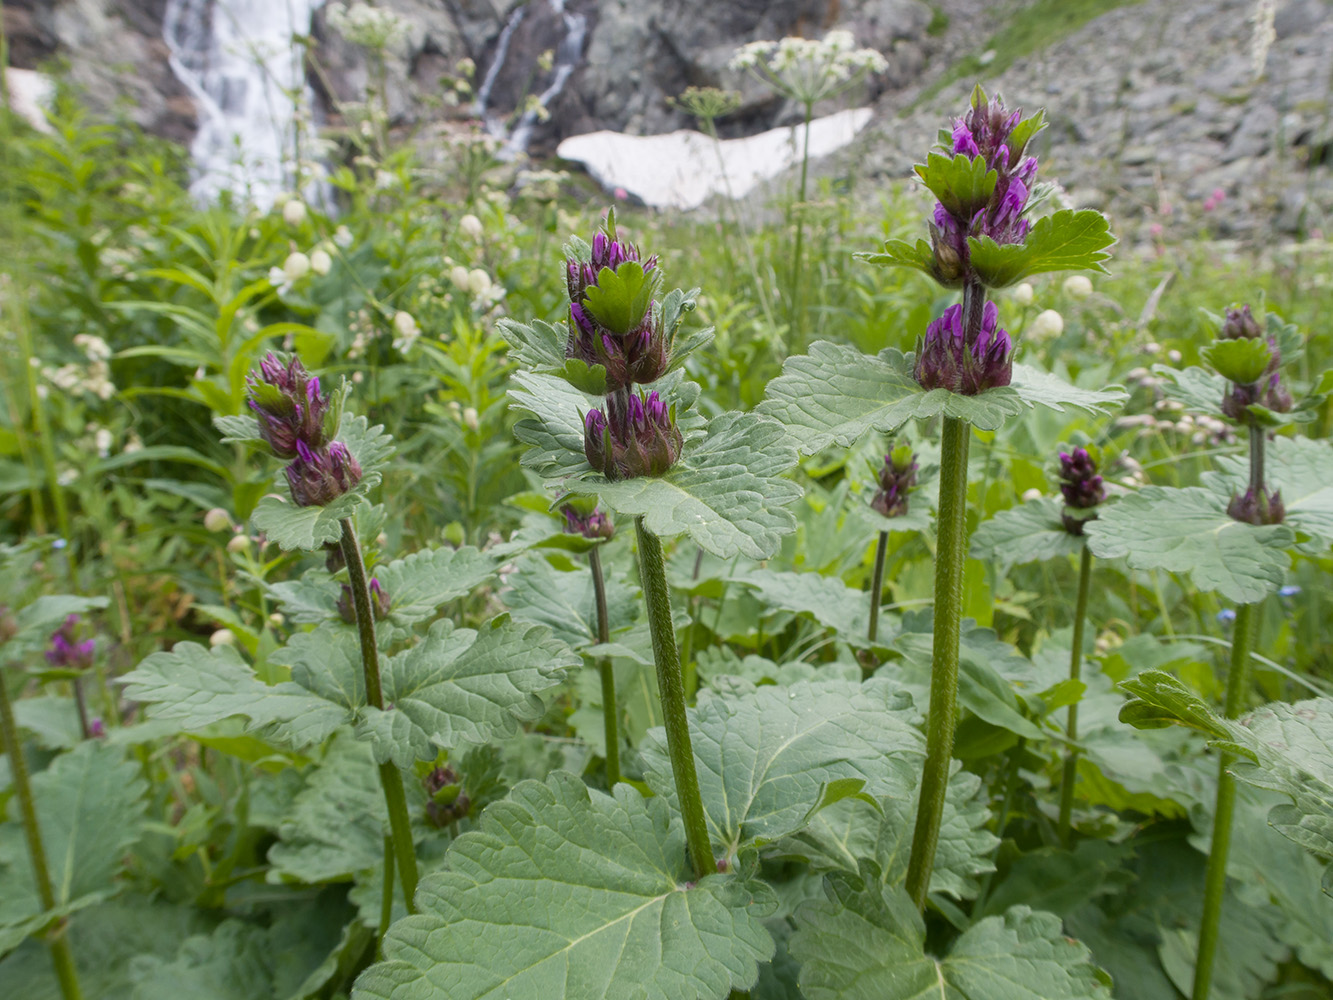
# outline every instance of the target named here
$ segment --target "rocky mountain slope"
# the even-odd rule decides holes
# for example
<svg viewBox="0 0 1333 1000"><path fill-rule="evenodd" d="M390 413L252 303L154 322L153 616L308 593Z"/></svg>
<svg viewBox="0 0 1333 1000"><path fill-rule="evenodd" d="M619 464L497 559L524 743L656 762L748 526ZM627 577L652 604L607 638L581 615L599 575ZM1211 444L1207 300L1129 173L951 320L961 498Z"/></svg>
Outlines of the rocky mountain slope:
<svg viewBox="0 0 1333 1000"><path fill-rule="evenodd" d="M690 124L667 100L691 84L732 87L744 93L743 109L722 124L725 135L744 135L789 122L797 113L725 66L735 46L750 40L850 27L860 43L884 52L890 67L863 95L875 107L875 121L854 149L821 167L826 172L852 168L858 176L906 177L944 115L957 112L976 75L1017 105L1050 107L1052 126L1044 137L1044 153L1077 202L1111 208L1150 239L1157 225L1248 237L1326 230L1333 201L1333 5L1323 0L1273 0L1275 38L1255 65L1255 0L1066 0L681 0L653 5L617 0L380 0L411 26L388 58L388 87L394 120L404 129L473 114L468 101L451 104L442 85L465 57L475 63L480 84L507 33L507 52L489 94L497 118L551 82L540 57L564 39L564 13L576 13L584 24L581 61L550 106L551 120L535 128L532 149L549 151L566 136L603 128L649 134ZM31 67L56 54L68 60L70 79L104 112L120 97L135 120L161 134L184 139L191 131L191 103L168 68L160 30L166 0L8 0L4 9L14 65ZM335 121L337 102L361 98L368 75L363 53L337 36L322 9L312 24L312 80ZM1074 9L1096 16L1061 34L1049 19L1071 20ZM1047 42L1024 54L1025 36Z"/></svg>

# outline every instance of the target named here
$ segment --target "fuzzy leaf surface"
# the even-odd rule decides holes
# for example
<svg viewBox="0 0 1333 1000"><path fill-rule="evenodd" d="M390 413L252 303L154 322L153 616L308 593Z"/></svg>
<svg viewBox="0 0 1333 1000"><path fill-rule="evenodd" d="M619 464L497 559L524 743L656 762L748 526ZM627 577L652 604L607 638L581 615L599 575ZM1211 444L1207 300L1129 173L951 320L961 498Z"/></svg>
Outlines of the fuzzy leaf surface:
<svg viewBox="0 0 1333 1000"><path fill-rule="evenodd" d="M910 787L924 756L924 740L913 724L918 713L904 692L882 679L862 685L854 681L800 682L787 688L766 686L739 697L721 698L705 692L689 714L693 749L711 839L729 855L746 846L766 844L800 830L820 803L823 788L843 778L861 781L865 792L874 797ZM649 786L661 797L675 805L676 793L663 729L650 732L641 750Z"/></svg>
<svg viewBox="0 0 1333 1000"><path fill-rule="evenodd" d="M881 884L872 870L863 870L860 878L830 878L831 899L806 903L796 912L797 931L790 944L792 955L802 962L800 986L808 1000L1044 1000L1110 1000L1109 979L1091 964L1088 948L1064 935L1059 917L1015 905L1002 916L985 917L962 934L942 961L925 952L925 924L902 887Z"/></svg>
<svg viewBox="0 0 1333 1000"><path fill-rule="evenodd" d="M390 599L390 615L405 625L431 617L441 605L470 593L493 574L497 568L495 558L469 545L458 549L444 548L419 551L374 569L373 575L380 581Z"/></svg>
<svg viewBox="0 0 1333 1000"><path fill-rule="evenodd" d="M219 646L210 650L194 643L179 643L169 652L155 653L143 660L134 671L121 678L127 699L148 704L150 718L177 723L182 731L199 729L237 715L248 719L248 730L255 731L272 726L279 728L285 741L299 749L323 741L347 718L343 709L292 681L269 685L260 680L232 646Z"/></svg>
<svg viewBox="0 0 1333 1000"><path fill-rule="evenodd" d="M965 420L984 430L996 430L1011 418L1039 404L1063 412L1066 407L1076 407L1092 413L1107 413L1128 397L1117 385L1099 391L1077 388L1050 374L1026 365L1014 365L1012 383L970 397L942 389L924 390L912 376L912 357L888 348L872 358L849 346L820 341L811 346L809 354L793 357L784 362L783 374L768 384L767 397L757 410L783 421L803 454L812 454L832 445L849 446L870 430L890 434L911 419L943 415Z"/></svg>
<svg viewBox="0 0 1333 1000"><path fill-rule="evenodd" d="M596 474L563 483L568 492L597 496L616 513L643 517L647 529L663 539L686 533L699 546L724 559L741 555L758 560L775 554L783 536L796 528L796 517L786 508L802 496L801 487L781 476L799 460L782 424L751 412L729 411L710 420L704 441L686 447L686 455L664 475L611 482Z"/></svg>
<svg viewBox="0 0 1333 1000"><path fill-rule="evenodd" d="M1201 591L1214 591L1239 604L1258 601L1281 585L1290 560L1285 550L1296 541L1292 529L1284 525L1258 526L1237 522L1227 514L1226 496L1198 486L1181 489L1147 486L1111 505L1085 527L1089 548L1099 558L1126 558L1131 568L1187 573L1193 585Z"/></svg>
<svg viewBox="0 0 1333 1000"><path fill-rule="evenodd" d="M973 558L999 563L1003 567L1034 561L1042 562L1061 557L1080 554L1084 540L1065 530L1062 520L1063 506L1057 499L1042 497L998 512L990 519L980 524L972 536L970 553Z"/></svg>
<svg viewBox="0 0 1333 1000"><path fill-rule="evenodd" d="M626 784L617 785L614 797L588 790L576 776L559 771L544 782L525 781L483 813L478 830L461 835L448 849L448 870L425 877L418 891L419 914L396 922L384 940L384 959L358 978L352 1000L418 1000L429 997L471 1000L614 1000L626 997L655 1000L725 995L730 989L748 989L758 978L758 963L772 957L774 944L761 921L776 905L771 890L748 873L713 874L695 882L686 854L683 831L661 798L645 799Z"/></svg>
<svg viewBox="0 0 1333 1000"><path fill-rule="evenodd" d="M1288 437L1278 436L1267 443L1265 462L1265 479L1269 486L1280 490L1286 514L1284 523L1313 538L1302 547L1313 554L1325 551L1333 544L1333 448L1328 442L1304 437ZM1226 493L1244 488L1248 481L1249 464L1247 456L1226 456L1218 459L1219 469L1230 482L1221 490Z"/></svg>
<svg viewBox="0 0 1333 1000"><path fill-rule="evenodd" d="M58 913L70 913L115 894L114 878L123 865L125 854L141 837L146 816L145 784L137 764L126 760L122 751L97 742L83 742L71 751L56 757L49 767L31 777L33 797ZM0 827L0 942L7 951L46 921L20 821L19 804L15 796L8 805L10 822Z"/></svg>
<svg viewBox="0 0 1333 1000"><path fill-rule="evenodd" d="M1106 217L1095 209L1057 211L1036 221L1024 242L1000 245L988 236L968 238L970 263L981 281L991 288L1007 287L1031 275L1068 270L1091 270L1109 274L1103 263L1110 257L1109 249L1114 243Z"/></svg>

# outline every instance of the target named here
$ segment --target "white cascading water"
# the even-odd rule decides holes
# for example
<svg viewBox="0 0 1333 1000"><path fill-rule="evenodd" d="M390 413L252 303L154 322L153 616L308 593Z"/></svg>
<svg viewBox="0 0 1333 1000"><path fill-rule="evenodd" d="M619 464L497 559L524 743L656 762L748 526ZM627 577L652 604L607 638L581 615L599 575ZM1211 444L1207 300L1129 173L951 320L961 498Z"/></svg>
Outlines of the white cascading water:
<svg viewBox="0 0 1333 1000"><path fill-rule="evenodd" d="M476 110L488 134L503 141L497 155L502 160L510 161L525 152L541 113L535 108L526 108L511 125L507 117L494 114L487 107L491 90L507 56L511 39L527 7L519 7L511 16L500 35L493 61L477 93ZM566 11L566 0L546 0L559 16L565 32L556 47L551 81L537 97L537 105L544 110L558 96L581 59L587 28L586 15Z"/></svg>
<svg viewBox="0 0 1333 1000"><path fill-rule="evenodd" d="M293 35L309 35L313 12L324 0L167 0L163 31L173 71L194 97L200 122L191 149L197 176L190 189L201 202L210 202L226 189L241 199L265 208L293 185L296 150L298 101L307 108L312 106L301 47L293 42Z"/></svg>

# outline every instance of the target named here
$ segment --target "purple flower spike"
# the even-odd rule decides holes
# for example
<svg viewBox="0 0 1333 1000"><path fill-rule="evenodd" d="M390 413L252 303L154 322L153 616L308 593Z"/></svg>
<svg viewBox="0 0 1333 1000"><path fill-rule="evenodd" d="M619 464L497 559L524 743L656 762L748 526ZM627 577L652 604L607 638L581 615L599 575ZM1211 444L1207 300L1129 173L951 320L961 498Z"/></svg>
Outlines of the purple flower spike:
<svg viewBox="0 0 1333 1000"><path fill-rule="evenodd" d="M1009 385L1012 374L1012 343L1007 332L998 327L998 309L993 302L987 302L982 312L982 321L969 346L962 305L950 306L940 318L929 324L925 336L918 343L914 377L926 389L943 388L963 395L975 395L990 388Z"/></svg>
<svg viewBox="0 0 1333 1000"><path fill-rule="evenodd" d="M1280 348L1275 337L1269 336L1267 341L1271 358L1260 378L1252 384L1230 383L1221 405L1223 412L1234 420L1245 422L1250 418L1247 409L1250 405L1260 405L1275 412L1289 412L1294 404L1293 397L1282 381L1280 372L1281 358ZM1219 336L1221 340L1244 339L1258 339L1264 335L1248 304L1238 308L1229 308Z"/></svg>
<svg viewBox="0 0 1333 1000"><path fill-rule="evenodd" d="M997 177L995 188L986 202L954 205L952 211L938 202L930 228L936 275L942 282L955 286L966 278L969 259L968 238L988 237L1000 244L1022 243L1028 235L1030 224L1024 217L1037 169L1036 158L1024 155L1027 139L1015 139L1015 130L1022 118L1020 111L1009 112L998 95L988 102L979 89L973 95L972 106L966 115L955 120L945 149L956 155L985 159L987 171L994 171Z"/></svg>
<svg viewBox="0 0 1333 1000"><path fill-rule="evenodd" d="M1063 516L1064 527L1072 534L1082 535L1085 522L1097 518L1095 513L1088 513L1105 500L1106 494L1103 478L1099 475L1097 463L1085 448L1078 447L1071 452L1060 452L1060 488L1067 508Z"/></svg>
<svg viewBox="0 0 1333 1000"><path fill-rule="evenodd" d="M326 506L355 487L361 480L363 473L358 461L343 444L336 441L324 448L310 449L302 440L298 445L296 458L285 469L293 500L299 506Z"/></svg>
<svg viewBox="0 0 1333 1000"><path fill-rule="evenodd" d="M886 518L902 517L908 513L908 492L916 485L918 466L910 446L901 446L885 456L878 478L879 487L872 500L871 507Z"/></svg>
<svg viewBox="0 0 1333 1000"><path fill-rule="evenodd" d="M683 445L683 438L675 424L673 412L654 390L645 398L636 393L617 393L608 397L607 414L593 409L585 418L585 454L593 468L612 480L662 475L676 462Z"/></svg>
<svg viewBox="0 0 1333 1000"><path fill-rule="evenodd" d="M79 641L76 635L80 620L78 615L70 614L51 636L51 648L45 652L46 661L54 667L78 670L84 670L91 666L95 653L95 640L91 639Z"/></svg>
<svg viewBox="0 0 1333 1000"><path fill-rule="evenodd" d="M285 364L271 351L261 363L258 373L253 372L247 377L248 405L257 418L259 433L277 457L289 460L298 456L297 444L302 441L310 448L320 448L330 440L337 429L333 424L336 418L330 398L320 392L319 378L311 377L295 355Z"/></svg>

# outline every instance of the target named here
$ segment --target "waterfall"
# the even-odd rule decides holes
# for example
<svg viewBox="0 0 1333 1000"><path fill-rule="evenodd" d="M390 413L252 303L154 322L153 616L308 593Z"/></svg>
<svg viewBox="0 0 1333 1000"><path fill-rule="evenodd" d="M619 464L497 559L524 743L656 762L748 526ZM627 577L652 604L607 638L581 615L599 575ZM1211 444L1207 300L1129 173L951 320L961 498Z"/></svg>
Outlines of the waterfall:
<svg viewBox="0 0 1333 1000"><path fill-rule="evenodd" d="M200 126L191 147L196 176L190 190L202 203L214 200L222 190L231 190L242 200L266 207L294 185L294 165L298 155L298 104L310 109L313 97L306 82L303 50L292 37L309 35L312 13L324 0L167 0L163 31L170 53L170 66L195 99Z"/></svg>
<svg viewBox="0 0 1333 1000"><path fill-rule="evenodd" d="M511 126L507 116L495 114L488 106L491 91L506 59L512 37L528 7L520 6L511 16L500 35L493 60L478 91L475 109L487 133L503 141L497 155L502 160L510 161L525 152L533 131L540 118L537 108L526 108ZM559 16L564 33L556 46L550 82L537 96L537 106L543 110L560 94L570 76L581 60L587 29L586 15L566 10L566 0L547 0L552 10Z"/></svg>

